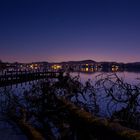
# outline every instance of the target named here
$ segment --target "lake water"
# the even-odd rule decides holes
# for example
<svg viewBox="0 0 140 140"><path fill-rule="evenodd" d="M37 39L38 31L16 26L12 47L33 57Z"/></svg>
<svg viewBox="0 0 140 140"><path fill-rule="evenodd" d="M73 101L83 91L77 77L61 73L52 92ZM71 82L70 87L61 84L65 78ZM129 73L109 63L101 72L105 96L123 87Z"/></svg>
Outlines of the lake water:
<svg viewBox="0 0 140 140"><path fill-rule="evenodd" d="M117 72L114 74L116 74L120 77L124 79L124 80L130 84L138 84L140 81L140 72ZM79 75L80 77L81 82L83 82L83 83L89 79L91 79L91 81L94 81L97 76L102 74L106 75L110 75L114 73L109 72L111 73L107 72L101 72L87 73L82 73L74 72L73 71L72 76L76 76Z"/></svg>
<svg viewBox="0 0 140 140"><path fill-rule="evenodd" d="M99 106L99 115L103 116L107 116L110 117L114 111L117 111L122 109L122 107L126 107L126 104L122 103L113 102L112 103L111 98L107 97L107 93L103 90L101 88L98 92L97 90L97 102ZM114 75L114 73L96 72L94 73L77 73L75 72L71 74L73 77L78 75L80 76L80 80L83 84L88 80L90 79L91 82L94 86L95 81L99 80L102 76L103 75L105 77L110 75ZM123 81L132 85L138 85L136 86L140 87L140 73L132 72L118 72L116 73L115 73L120 79L121 77ZM93 102L91 101L92 96L89 96L88 94L86 95L85 95L88 101L89 102ZM83 96L79 96L79 100L84 103L87 102L84 98L81 97ZM116 95L119 94L118 90L117 92L116 90Z"/></svg>
<svg viewBox="0 0 140 140"><path fill-rule="evenodd" d="M35 85L37 81L31 81L33 82L22 83L17 85L9 86L5 87L7 88L0 88L0 93L4 93L6 90L7 92L10 91L12 93L16 93L14 94L18 95L22 94L25 90L28 90L33 87L32 86L34 83ZM80 80L83 84L88 80L90 79L92 84L94 85L95 81L99 78L102 76L100 75L104 75L104 76L113 74L114 73L100 72L88 73L84 73L74 72L70 74L74 77L79 75L80 76ZM139 84L140 82L140 73L132 72L118 72L116 73L118 77L120 77L126 82L133 85L137 85L140 86ZM104 91L99 91L98 96L99 94L98 100L98 104L100 104L101 111L100 114L107 114L105 107L108 105L106 105L108 100L109 99L105 99L104 97L105 95ZM86 95L87 101L85 102L92 102L92 98L91 100L90 96ZM86 101L81 97L79 95L79 100L83 101L84 102ZM100 99L104 98L103 99L103 100ZM119 107L120 109L120 104ZM115 107L117 108L116 105Z"/></svg>
<svg viewBox="0 0 140 140"><path fill-rule="evenodd" d="M99 112L98 114L103 117L110 117L110 116L114 110L119 110L126 105L124 104L117 104L115 103L109 106L108 105L109 101L110 101L108 97L107 99L105 94L104 91L100 90L98 93L97 98L97 103L99 106ZM37 82L35 81L32 82L24 83L16 85L0 88L0 94L6 91L8 92L9 91L12 93L16 93L14 94L18 95L22 94L25 90L28 90L33 87L31 86ZM140 73L132 72L117 72L116 74L123 79L124 79L124 81L129 83L130 84L134 85L138 85L140 81ZM90 79L92 81L93 85L95 81L98 76L99 75L103 75L101 74L107 75L111 75L112 73L95 72L93 73L82 73L74 72L70 74L74 77L79 75L80 76L80 80L83 84L88 80ZM78 99L82 102L88 104L92 109L92 107L94 103L92 96L88 95L88 92L86 96L85 94L86 100L81 96L79 95ZM7 129L11 130L8 132L12 133L11 125L7 125L5 130L5 126L2 125L6 122L1 121L0 123L0 127L2 131L3 129L3 134L0 134L0 136L6 137L7 135ZM26 137L21 132L20 137L20 139L26 140ZM9 137L13 136L11 135L13 134L9 134ZM10 138L8 139L7 137L7 140L10 140ZM19 137L19 136L16 135L16 137ZM17 127L16 129L18 129Z"/></svg>

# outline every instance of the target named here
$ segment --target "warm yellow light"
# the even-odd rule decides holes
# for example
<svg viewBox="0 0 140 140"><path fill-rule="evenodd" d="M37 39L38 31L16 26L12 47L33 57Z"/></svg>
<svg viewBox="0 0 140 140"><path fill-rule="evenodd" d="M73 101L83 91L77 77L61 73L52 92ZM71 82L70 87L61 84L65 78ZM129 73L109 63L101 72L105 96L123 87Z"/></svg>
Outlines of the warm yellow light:
<svg viewBox="0 0 140 140"><path fill-rule="evenodd" d="M89 68L86 68L86 72L90 71L89 70Z"/></svg>
<svg viewBox="0 0 140 140"><path fill-rule="evenodd" d="M62 67L59 65L57 65L56 68L59 69Z"/></svg>
<svg viewBox="0 0 140 140"><path fill-rule="evenodd" d="M54 65L53 64L52 69L57 70L62 68L62 66L60 65Z"/></svg>
<svg viewBox="0 0 140 140"><path fill-rule="evenodd" d="M33 63L32 65L31 63L30 68L32 68L33 70L34 66Z"/></svg>
<svg viewBox="0 0 140 140"><path fill-rule="evenodd" d="M113 73L115 70L115 68L112 68Z"/></svg>

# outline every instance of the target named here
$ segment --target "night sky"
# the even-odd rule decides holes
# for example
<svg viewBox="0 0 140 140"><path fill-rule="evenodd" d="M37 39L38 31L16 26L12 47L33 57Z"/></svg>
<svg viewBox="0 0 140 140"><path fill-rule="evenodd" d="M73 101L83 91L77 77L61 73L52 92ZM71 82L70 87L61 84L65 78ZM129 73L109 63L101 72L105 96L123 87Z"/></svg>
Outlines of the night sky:
<svg viewBox="0 0 140 140"><path fill-rule="evenodd" d="M22 62L43 61L56 62L72 60L78 60L91 59L97 61L108 61L127 62L131 62L140 61L140 0L0 0L0 59L3 61L16 62L14 61Z"/></svg>

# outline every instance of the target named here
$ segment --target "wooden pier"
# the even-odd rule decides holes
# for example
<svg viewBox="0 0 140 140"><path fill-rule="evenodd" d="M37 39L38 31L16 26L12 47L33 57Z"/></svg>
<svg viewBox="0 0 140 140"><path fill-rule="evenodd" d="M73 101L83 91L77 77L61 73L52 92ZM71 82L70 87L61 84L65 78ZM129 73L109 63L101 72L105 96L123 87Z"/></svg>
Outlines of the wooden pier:
<svg viewBox="0 0 140 140"><path fill-rule="evenodd" d="M11 72L7 71L4 74L0 75L0 87L8 86L11 85L25 82L32 81L40 79L51 78L57 78L64 73L60 72L54 72L46 71L42 72L38 71L9 71Z"/></svg>

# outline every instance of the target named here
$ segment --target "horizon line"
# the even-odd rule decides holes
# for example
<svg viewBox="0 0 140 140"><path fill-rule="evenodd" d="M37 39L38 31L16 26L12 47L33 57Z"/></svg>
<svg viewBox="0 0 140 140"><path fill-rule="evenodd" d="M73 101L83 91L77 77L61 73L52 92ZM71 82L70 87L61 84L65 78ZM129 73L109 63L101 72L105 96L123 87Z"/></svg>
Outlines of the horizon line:
<svg viewBox="0 0 140 140"><path fill-rule="evenodd" d="M8 61L4 61L1 59L0 58L1 62L6 63L39 63L43 62L52 63L63 63L72 62L76 62L80 61L78 62L83 61L93 61L99 63L103 62L101 63L105 62L112 63L110 62L121 63L125 63L123 64L132 63L140 63L140 61L136 61L126 62L121 62L108 60L104 61L98 61L90 59L79 60L75 60L61 61L57 61L59 62L55 61L57 62L51 61L53 62L49 61L42 60L40 61L31 61L33 62L29 61L28 62L14 61L10 61L12 62Z"/></svg>

